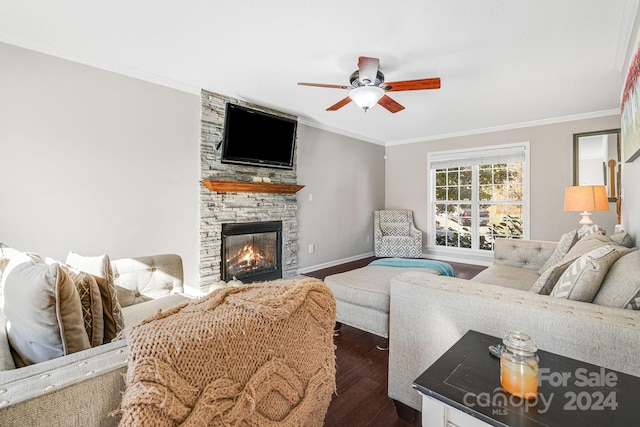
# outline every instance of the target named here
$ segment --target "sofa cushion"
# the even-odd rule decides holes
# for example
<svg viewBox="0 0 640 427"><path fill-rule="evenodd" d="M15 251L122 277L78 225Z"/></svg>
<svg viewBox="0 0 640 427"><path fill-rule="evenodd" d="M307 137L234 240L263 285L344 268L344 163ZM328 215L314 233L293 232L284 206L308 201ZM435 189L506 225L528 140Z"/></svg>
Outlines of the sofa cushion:
<svg viewBox="0 0 640 427"><path fill-rule="evenodd" d="M612 307L624 308L637 310L640 309L640 251L635 250L623 256L612 265L593 301L594 304Z"/></svg>
<svg viewBox="0 0 640 427"><path fill-rule="evenodd" d="M88 257L80 255L74 252L69 252L66 260L66 264L93 275L100 289L104 319L104 325L103 342L106 343L110 342L116 338L124 327L124 323L120 305L117 298L117 293L113 281L113 276L109 257L106 255Z"/></svg>
<svg viewBox="0 0 640 427"><path fill-rule="evenodd" d="M24 366L52 359L90 348L89 340L85 330L80 299L72 281L59 264L48 265L25 253L12 258L3 275L4 301L3 310L7 320L7 331L9 342L16 357L16 366Z"/></svg>
<svg viewBox="0 0 640 427"><path fill-rule="evenodd" d="M506 265L498 264L490 267L482 271L470 280L487 284L492 284L515 289L525 290L530 289L532 285L536 280L539 277L535 270L534 270Z"/></svg>
<svg viewBox="0 0 640 427"><path fill-rule="evenodd" d="M114 283L118 294L118 301L122 307L130 303L140 303L152 299L156 299L184 292L182 258L177 254L160 254L157 255L118 259L111 262ZM133 294L126 292L125 289L131 290Z"/></svg>
<svg viewBox="0 0 640 427"><path fill-rule="evenodd" d="M592 250L576 259L564 272L555 285L550 295L577 301L591 302L597 293L605 276L613 264L623 253L617 246L609 245L605 245Z"/></svg>
<svg viewBox="0 0 640 427"><path fill-rule="evenodd" d="M565 256L578 239L578 235L577 230L573 230L569 232L564 234L563 234L556 248L551 256L543 265L538 271L538 274L542 275L544 273L550 268L554 266L559 263Z"/></svg>
<svg viewBox="0 0 640 427"><path fill-rule="evenodd" d="M358 306L362 306L374 309L385 313L389 313L389 292L391 279L396 276L404 272L411 271L424 271L431 274L440 275L438 271L429 268L411 267L398 267L374 265L367 266L345 272L327 276L324 281L331 290L336 300L345 301Z"/></svg>

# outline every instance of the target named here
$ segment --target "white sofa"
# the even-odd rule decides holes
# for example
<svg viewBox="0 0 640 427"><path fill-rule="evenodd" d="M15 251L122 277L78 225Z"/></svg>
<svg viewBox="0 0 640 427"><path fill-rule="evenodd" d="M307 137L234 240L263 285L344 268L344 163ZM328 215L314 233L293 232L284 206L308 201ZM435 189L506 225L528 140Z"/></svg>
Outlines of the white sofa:
<svg viewBox="0 0 640 427"><path fill-rule="evenodd" d="M412 382L470 329L499 337L511 330L520 330L531 335L540 349L640 377L640 311L566 299L533 293L529 290L540 275L538 271L555 250L557 243L551 242L516 240L500 240L496 242L494 264L472 280L466 280L417 272L409 272L392 279L390 294L390 342L388 395L397 402L398 413L407 414L403 409L420 410L421 401L418 392L412 388ZM640 251L632 251L619 258L608 271L594 302L602 302L623 284L628 296L630 288L640 289Z"/></svg>
<svg viewBox="0 0 640 427"><path fill-rule="evenodd" d="M129 354L126 340L123 339L47 361L16 369L7 369L14 366L9 348L4 314L0 310L0 363L5 369L0 371L0 425L5 426L109 426L118 424L119 417L110 415L118 409L125 386L123 375L126 371ZM165 254L135 258L130 258L111 261L114 275L114 285L121 287L118 291L125 327L161 310L173 307L190 300L184 295L182 261L178 255Z"/></svg>

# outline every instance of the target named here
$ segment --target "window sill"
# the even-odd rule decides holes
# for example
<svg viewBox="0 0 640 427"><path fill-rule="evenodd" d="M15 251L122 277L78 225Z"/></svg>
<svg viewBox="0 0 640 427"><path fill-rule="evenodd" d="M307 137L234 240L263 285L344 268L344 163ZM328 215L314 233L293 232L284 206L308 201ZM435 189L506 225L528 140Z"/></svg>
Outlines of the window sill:
<svg viewBox="0 0 640 427"><path fill-rule="evenodd" d="M437 246L429 246L426 250L424 255L430 259L454 262L485 266L491 266L494 262L494 256L493 251L484 251L465 249L459 249L459 250Z"/></svg>

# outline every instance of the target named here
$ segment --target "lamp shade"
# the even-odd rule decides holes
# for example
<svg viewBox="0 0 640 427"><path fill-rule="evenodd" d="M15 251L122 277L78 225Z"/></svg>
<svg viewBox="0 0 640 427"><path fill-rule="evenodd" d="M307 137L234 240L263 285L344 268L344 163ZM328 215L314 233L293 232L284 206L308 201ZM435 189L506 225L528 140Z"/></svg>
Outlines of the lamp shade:
<svg viewBox="0 0 640 427"><path fill-rule="evenodd" d="M565 188L564 211L574 212L587 211L609 211L609 204L605 186L573 186Z"/></svg>
<svg viewBox="0 0 640 427"><path fill-rule="evenodd" d="M353 89L349 93L349 97L361 108L366 111L376 105L379 100L381 99L384 94L384 90L377 86L363 86Z"/></svg>

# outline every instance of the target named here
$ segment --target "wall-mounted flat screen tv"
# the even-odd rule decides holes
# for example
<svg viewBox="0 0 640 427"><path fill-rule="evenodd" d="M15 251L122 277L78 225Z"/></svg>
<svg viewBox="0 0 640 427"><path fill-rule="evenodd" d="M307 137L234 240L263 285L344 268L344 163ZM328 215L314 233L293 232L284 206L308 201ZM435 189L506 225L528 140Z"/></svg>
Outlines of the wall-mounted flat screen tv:
<svg viewBox="0 0 640 427"><path fill-rule="evenodd" d="M240 164L287 169L292 169L293 165L296 137L297 121L289 118L278 116L261 111L234 104L227 103L226 107L221 159L222 163Z"/></svg>

